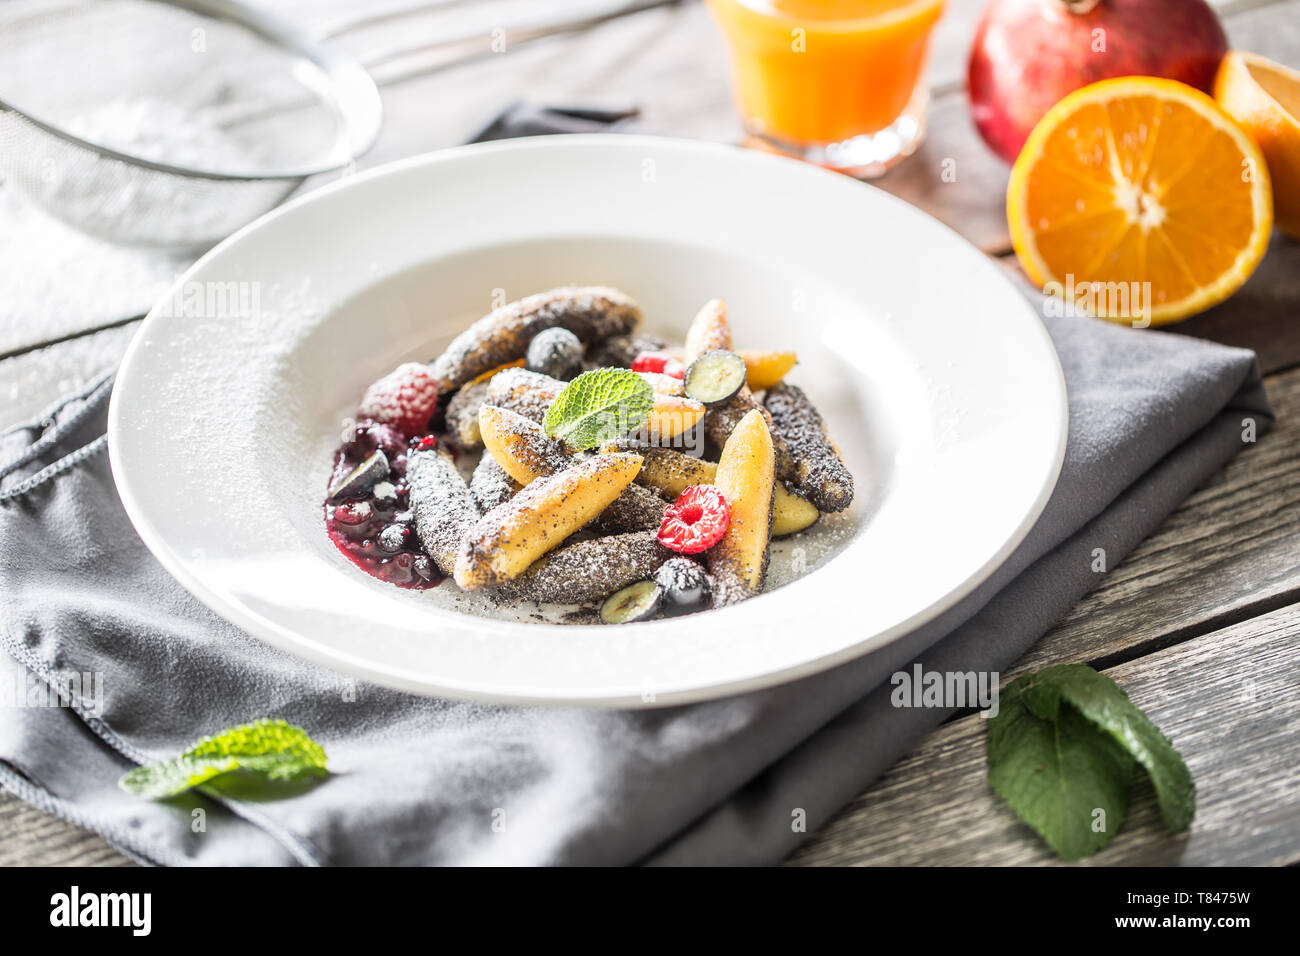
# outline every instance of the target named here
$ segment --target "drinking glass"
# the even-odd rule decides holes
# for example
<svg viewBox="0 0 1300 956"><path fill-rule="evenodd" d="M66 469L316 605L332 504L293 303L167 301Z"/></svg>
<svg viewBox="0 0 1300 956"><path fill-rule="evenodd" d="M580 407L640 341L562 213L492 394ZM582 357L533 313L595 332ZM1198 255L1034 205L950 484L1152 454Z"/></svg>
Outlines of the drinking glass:
<svg viewBox="0 0 1300 956"><path fill-rule="evenodd" d="M865 178L876 176L918 148L923 135L927 100L924 75L931 33L943 10L943 0L707 0L730 50L737 104L753 144Z"/></svg>

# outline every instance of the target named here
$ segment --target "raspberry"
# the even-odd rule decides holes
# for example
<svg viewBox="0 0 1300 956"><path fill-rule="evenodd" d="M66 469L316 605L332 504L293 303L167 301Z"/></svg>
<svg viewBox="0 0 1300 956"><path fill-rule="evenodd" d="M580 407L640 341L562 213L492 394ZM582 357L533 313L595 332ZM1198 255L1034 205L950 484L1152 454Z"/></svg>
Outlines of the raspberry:
<svg viewBox="0 0 1300 956"><path fill-rule="evenodd" d="M681 379L685 376L685 368L680 361L662 353L650 352L643 352L636 357L631 366L632 371L658 373Z"/></svg>
<svg viewBox="0 0 1300 956"><path fill-rule="evenodd" d="M425 432L437 405L439 386L427 366L419 363L405 363L370 386L366 392L359 409L360 415L394 427L409 436Z"/></svg>
<svg viewBox="0 0 1300 956"><path fill-rule="evenodd" d="M630 368L636 372L643 372L662 373L668 360L668 356L662 354L644 352L637 355Z"/></svg>
<svg viewBox="0 0 1300 956"><path fill-rule="evenodd" d="M710 485L698 485L687 488L665 512L657 537L661 544L679 553L688 554L703 552L721 540L728 530L731 513L730 505L718 489Z"/></svg>

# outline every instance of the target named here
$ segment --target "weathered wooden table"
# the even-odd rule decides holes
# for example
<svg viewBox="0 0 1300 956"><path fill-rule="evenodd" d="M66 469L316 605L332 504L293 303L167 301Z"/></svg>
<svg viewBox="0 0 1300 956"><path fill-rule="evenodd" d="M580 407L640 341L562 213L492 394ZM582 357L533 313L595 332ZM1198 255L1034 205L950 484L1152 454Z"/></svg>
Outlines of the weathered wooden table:
<svg viewBox="0 0 1300 956"><path fill-rule="evenodd" d="M1300 355L1300 243L1276 237L1264 265L1238 296L1173 330L1256 349L1279 420L1275 429L1196 493L1005 677L1052 663L1084 661L1112 675L1176 743L1198 782L1199 810L1191 830L1175 838L1162 831L1148 787L1112 845L1087 862L1099 864L1290 864L1300 862ZM363 167L460 142L498 108L520 97L546 102L640 106L647 130L734 142L740 133L731 108L722 45L699 3L686 2L419 76L420 61L396 64L383 76L387 120L382 138ZM68 234L50 242L51 225L24 213L0 190L0 334L0 428L31 417L56 397L118 361L148 302L140 278L166 281L184 262L107 250ZM790 861L801 864L1046 864L1054 861L1033 834L993 797L985 782L984 727L968 716L943 725L806 844ZM950 0L931 57L931 130L923 150L877 184L944 220L1014 273L1002 203L1008 170L983 147L968 120L962 82L966 50L982 0ZM129 864L100 838L0 794L0 864ZM1218 0L1232 43L1295 66L1300 65L1300 0ZM406 37L463 30L474 16L483 48L493 27L537 21L539 5L485 1L469 12L445 10L401 27ZM134 279L69 301L65 288L94 261L106 262L97 274ZM348 1L274 0L284 13L309 24L348 7ZM47 262L16 266L5 250L19 251L39 229L52 249ZM597 8L609 0L547 4L547 16ZM940 178L946 161L955 162L956 181Z"/></svg>

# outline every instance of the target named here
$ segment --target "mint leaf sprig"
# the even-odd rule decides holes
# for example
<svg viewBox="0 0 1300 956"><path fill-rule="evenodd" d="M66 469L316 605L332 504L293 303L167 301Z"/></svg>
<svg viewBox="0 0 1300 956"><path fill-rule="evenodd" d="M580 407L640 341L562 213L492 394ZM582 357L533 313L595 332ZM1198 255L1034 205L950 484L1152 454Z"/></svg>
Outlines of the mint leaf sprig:
<svg viewBox="0 0 1300 956"><path fill-rule="evenodd" d="M583 373L571 381L549 406L543 425L547 435L561 440L574 451L583 451L623 435L645 423L654 407L653 389L646 379L629 369L603 368Z"/></svg>
<svg viewBox="0 0 1300 956"><path fill-rule="evenodd" d="M244 725L229 728L212 737L203 738L176 758L136 768L120 777L119 786L128 792L151 799L174 796L226 774L242 770L269 781L295 781L311 776L327 776L325 752L303 729L278 719L263 718Z"/></svg>
<svg viewBox="0 0 1300 956"><path fill-rule="evenodd" d="M1097 851L1111 841L1126 816L1134 767L1140 765L1152 780L1164 823L1173 832L1188 827L1195 812L1195 784L1182 758L1156 726L1110 678L1081 663L1050 667L1014 680L1001 694L999 714L988 722L988 776L990 785L1030 827L1064 860L1076 860Z"/></svg>

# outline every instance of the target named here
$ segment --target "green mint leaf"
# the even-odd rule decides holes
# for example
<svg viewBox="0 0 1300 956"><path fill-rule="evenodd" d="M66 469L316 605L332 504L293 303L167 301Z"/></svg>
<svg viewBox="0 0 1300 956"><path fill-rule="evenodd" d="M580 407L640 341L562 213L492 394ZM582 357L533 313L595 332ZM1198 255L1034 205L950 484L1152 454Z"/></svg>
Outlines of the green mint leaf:
<svg viewBox="0 0 1300 956"><path fill-rule="evenodd" d="M282 720L261 719L251 723L227 729L215 736L202 739L175 759L136 768L123 775L118 784L130 793L154 799L176 795L231 771L242 770L269 780L287 781L327 773L325 752L305 731Z"/></svg>
<svg viewBox="0 0 1300 956"><path fill-rule="evenodd" d="M1077 859L1105 846L1123 821L1134 763L1141 765L1152 780L1164 822L1174 832L1189 826L1195 810L1195 786L1189 770L1168 739L1110 678L1083 664L1053 666L1017 679L1002 692L999 715L989 721L988 758L990 786L1064 859Z"/></svg>
<svg viewBox="0 0 1300 956"><path fill-rule="evenodd" d="M1134 764L1133 758L1112 738L1071 707L1056 707L1053 720L1036 715L1047 702L1034 683L1037 674L1020 677L1001 692L998 715L988 721L988 782L1020 818L1033 828L1062 859L1074 861L1104 847L1118 830L1126 814Z"/></svg>
<svg viewBox="0 0 1300 956"><path fill-rule="evenodd" d="M586 450L623 435L646 422L654 405L653 389L645 379L629 369L602 368L586 372L573 379L549 407L544 422L545 433L578 451Z"/></svg>
<svg viewBox="0 0 1300 956"><path fill-rule="evenodd" d="M1108 677L1085 665L1071 664L1049 667L1032 676L1036 686L1064 700L1099 729L1108 734L1140 764L1151 778L1165 825L1172 831L1179 831L1190 825L1195 809L1195 785L1187 766L1170 742L1147 716L1131 702L1123 690Z"/></svg>

